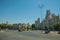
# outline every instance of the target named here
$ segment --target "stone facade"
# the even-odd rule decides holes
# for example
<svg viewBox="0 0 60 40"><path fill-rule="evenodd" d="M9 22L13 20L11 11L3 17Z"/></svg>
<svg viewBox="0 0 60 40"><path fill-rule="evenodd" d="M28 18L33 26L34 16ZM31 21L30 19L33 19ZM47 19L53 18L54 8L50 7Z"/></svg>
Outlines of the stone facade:
<svg viewBox="0 0 60 40"><path fill-rule="evenodd" d="M40 23L40 27L43 27L40 29L44 29L46 28L44 27L53 28L53 24L57 22L59 22L60 24L60 16L58 16L50 12L52 11L48 10L46 12L46 16L44 20Z"/></svg>
<svg viewBox="0 0 60 40"><path fill-rule="evenodd" d="M40 26L40 18L38 18L35 22L35 27L37 30Z"/></svg>

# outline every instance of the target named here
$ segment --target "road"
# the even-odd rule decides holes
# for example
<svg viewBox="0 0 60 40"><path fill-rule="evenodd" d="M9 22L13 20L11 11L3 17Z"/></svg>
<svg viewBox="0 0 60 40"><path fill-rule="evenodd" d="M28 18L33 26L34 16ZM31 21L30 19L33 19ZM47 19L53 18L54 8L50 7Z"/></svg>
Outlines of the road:
<svg viewBox="0 0 60 40"><path fill-rule="evenodd" d="M55 34L57 35L51 34L46 34L42 33L39 31L32 31L26 32L28 31L24 32L13 31L10 31L6 32L0 32L0 40L60 40L60 34Z"/></svg>

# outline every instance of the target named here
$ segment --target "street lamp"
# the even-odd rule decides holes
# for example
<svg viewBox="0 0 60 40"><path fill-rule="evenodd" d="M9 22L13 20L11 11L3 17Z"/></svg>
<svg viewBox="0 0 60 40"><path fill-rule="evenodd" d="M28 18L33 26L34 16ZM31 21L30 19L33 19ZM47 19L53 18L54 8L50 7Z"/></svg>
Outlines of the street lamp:
<svg viewBox="0 0 60 40"><path fill-rule="evenodd" d="M42 10L44 6L43 4L40 4L39 7L41 11L39 12L41 12L41 16L40 20L41 20L40 22L42 23L42 14ZM41 29L42 31L42 26Z"/></svg>
<svg viewBox="0 0 60 40"><path fill-rule="evenodd" d="M39 7L41 11L40 10L41 14L41 23L42 21L42 10L44 6L43 4L40 4Z"/></svg>

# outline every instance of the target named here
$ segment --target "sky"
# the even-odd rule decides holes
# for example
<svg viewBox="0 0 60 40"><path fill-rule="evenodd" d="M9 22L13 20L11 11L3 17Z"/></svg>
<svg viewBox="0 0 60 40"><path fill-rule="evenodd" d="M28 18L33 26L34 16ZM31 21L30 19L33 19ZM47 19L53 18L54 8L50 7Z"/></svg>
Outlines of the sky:
<svg viewBox="0 0 60 40"><path fill-rule="evenodd" d="M55 13L57 16L59 12L60 14L60 0L0 0L0 23L3 23L7 21L10 23L28 23L29 22L31 24L36 22L34 21L38 19L36 18L41 18L41 10L39 6L40 5L42 5L43 3L42 14L42 19L44 19L46 14L46 10L49 9L51 10L51 13Z"/></svg>

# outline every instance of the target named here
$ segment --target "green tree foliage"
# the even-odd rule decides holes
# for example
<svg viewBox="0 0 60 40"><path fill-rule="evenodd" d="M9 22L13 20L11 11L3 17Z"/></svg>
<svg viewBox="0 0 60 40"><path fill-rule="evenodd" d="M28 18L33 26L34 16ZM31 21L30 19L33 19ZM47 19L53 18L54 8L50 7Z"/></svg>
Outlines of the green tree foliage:
<svg viewBox="0 0 60 40"><path fill-rule="evenodd" d="M35 24L32 24L31 27L32 30L36 29L35 28Z"/></svg>
<svg viewBox="0 0 60 40"><path fill-rule="evenodd" d="M58 27L60 27L60 23L54 23L53 26Z"/></svg>
<svg viewBox="0 0 60 40"><path fill-rule="evenodd" d="M13 27L11 26L13 25L9 24L2 23L1 25L0 23L0 27L3 29L7 28L10 29Z"/></svg>
<svg viewBox="0 0 60 40"><path fill-rule="evenodd" d="M54 30L58 31L56 30L59 30L60 24L60 23L55 23L53 24Z"/></svg>

